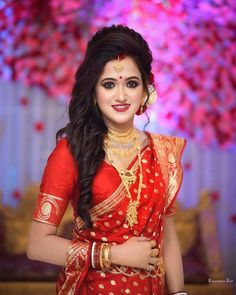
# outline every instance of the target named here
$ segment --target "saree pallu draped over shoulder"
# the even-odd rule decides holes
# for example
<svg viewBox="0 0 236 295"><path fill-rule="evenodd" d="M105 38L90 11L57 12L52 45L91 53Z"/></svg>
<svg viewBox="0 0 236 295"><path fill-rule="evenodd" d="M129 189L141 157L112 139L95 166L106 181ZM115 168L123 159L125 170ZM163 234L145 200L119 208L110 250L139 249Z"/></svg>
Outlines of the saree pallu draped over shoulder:
<svg viewBox="0 0 236 295"><path fill-rule="evenodd" d="M126 190L116 170L104 160L94 180L93 189L93 206L90 211L94 227L90 229L83 229L83 222L78 216L75 220L75 227L73 231L73 238L68 249L66 266L61 271L57 285L57 295L82 294L94 295L137 294L142 295L146 294L161 295L166 294L165 279L165 269L162 257L162 250L164 226L166 217L175 214L175 200L182 181L182 170L180 162L185 140L180 138L147 133L150 143L141 151L141 160L143 179L140 202L138 209L138 223L131 228L126 224L126 212L129 201L126 195ZM158 265L154 271L149 271L116 265L112 265L111 269L104 271L96 270L91 267L91 251L93 242L107 242L113 244L121 244L134 236L143 236L156 240L158 249ZM137 181L129 186L133 200L137 199L139 176ZM135 157L128 167L134 169L137 176L140 171L138 163L138 157Z"/></svg>

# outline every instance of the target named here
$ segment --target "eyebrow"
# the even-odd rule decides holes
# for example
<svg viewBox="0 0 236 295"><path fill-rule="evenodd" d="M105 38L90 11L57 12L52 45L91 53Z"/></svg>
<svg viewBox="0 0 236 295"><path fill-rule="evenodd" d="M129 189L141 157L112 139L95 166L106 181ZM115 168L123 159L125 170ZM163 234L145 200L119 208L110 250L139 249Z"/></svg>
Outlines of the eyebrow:
<svg viewBox="0 0 236 295"><path fill-rule="evenodd" d="M110 78L105 78L101 80L101 83L107 80L112 81L116 81L120 79ZM131 79L135 79L140 81L139 77L135 76L131 76L129 77L128 77L124 80L126 81ZM120 76L122 76L121 74Z"/></svg>

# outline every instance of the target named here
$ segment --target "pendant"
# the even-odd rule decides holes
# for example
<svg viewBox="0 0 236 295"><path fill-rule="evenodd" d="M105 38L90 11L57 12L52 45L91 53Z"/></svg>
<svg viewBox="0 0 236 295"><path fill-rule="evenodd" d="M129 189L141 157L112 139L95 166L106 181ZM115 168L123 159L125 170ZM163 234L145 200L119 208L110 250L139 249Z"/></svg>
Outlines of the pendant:
<svg viewBox="0 0 236 295"><path fill-rule="evenodd" d="M126 211L126 221L131 228L132 228L134 224L138 224L138 213L137 208L139 204L140 203L136 200L137 201L130 200Z"/></svg>
<svg viewBox="0 0 236 295"><path fill-rule="evenodd" d="M120 170L120 175L122 179L122 180L125 184L126 187L132 184L136 181L137 178L133 171L122 170L121 172Z"/></svg>

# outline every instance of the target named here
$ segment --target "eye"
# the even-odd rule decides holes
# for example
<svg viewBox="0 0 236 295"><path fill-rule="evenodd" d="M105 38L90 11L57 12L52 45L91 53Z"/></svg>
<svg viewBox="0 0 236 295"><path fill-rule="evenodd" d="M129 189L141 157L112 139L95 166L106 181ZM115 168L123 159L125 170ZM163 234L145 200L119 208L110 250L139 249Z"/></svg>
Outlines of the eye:
<svg viewBox="0 0 236 295"><path fill-rule="evenodd" d="M102 84L103 87L107 89L110 89L114 87L115 86L114 82L106 82Z"/></svg>
<svg viewBox="0 0 236 295"><path fill-rule="evenodd" d="M134 80L131 80L127 82L127 86L130 88L135 88L140 84L138 82Z"/></svg>

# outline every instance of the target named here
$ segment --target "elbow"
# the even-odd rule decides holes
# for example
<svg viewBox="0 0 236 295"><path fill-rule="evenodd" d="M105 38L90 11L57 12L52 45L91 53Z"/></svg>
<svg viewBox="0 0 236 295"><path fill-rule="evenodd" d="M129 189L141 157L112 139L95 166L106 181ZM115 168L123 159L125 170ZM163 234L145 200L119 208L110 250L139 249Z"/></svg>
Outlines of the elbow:
<svg viewBox="0 0 236 295"><path fill-rule="evenodd" d="M33 255L32 251L31 246L32 245L28 244L26 252L27 257L29 260L33 260Z"/></svg>
<svg viewBox="0 0 236 295"><path fill-rule="evenodd" d="M36 252L35 248L36 248L34 244L32 242L28 242L26 253L28 259L31 260L36 260Z"/></svg>

